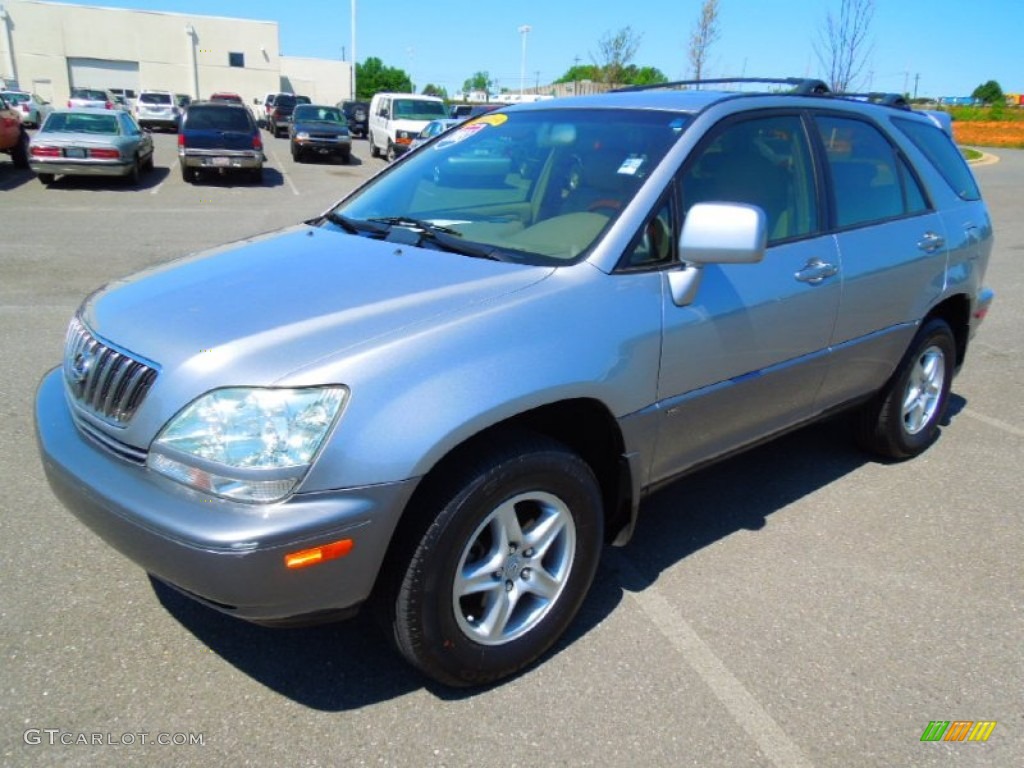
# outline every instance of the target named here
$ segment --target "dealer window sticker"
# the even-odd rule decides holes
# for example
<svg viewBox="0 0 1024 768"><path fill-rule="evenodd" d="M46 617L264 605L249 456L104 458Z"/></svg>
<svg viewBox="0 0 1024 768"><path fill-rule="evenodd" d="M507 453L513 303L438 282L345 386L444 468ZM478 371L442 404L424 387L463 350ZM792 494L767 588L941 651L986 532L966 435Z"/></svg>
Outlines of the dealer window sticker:
<svg viewBox="0 0 1024 768"><path fill-rule="evenodd" d="M452 132L446 137L437 142L434 146L434 150L439 150L453 145L466 139L487 127L487 123L479 123L475 121L472 123L468 123Z"/></svg>

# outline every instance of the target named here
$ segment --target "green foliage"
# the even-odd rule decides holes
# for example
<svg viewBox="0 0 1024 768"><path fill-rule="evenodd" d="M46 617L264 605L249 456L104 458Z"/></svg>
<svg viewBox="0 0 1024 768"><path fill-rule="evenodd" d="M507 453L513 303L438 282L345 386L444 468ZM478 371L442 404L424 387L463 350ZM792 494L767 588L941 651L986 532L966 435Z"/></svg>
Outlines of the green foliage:
<svg viewBox="0 0 1024 768"><path fill-rule="evenodd" d="M650 85L668 82L667 76L656 67L638 67L631 65L624 70L623 77L623 84L630 85Z"/></svg>
<svg viewBox="0 0 1024 768"><path fill-rule="evenodd" d="M972 93L972 97L980 100L986 104L992 105L1005 103L1005 99L1002 88L995 80L990 80L985 83L977 87Z"/></svg>
<svg viewBox="0 0 1024 768"><path fill-rule="evenodd" d="M377 57L369 57L362 64L356 63L357 98L367 100L379 92L412 92L413 88L411 78L404 70L384 66L383 62Z"/></svg>
<svg viewBox="0 0 1024 768"><path fill-rule="evenodd" d="M555 83L565 83L583 81L599 81L603 80L603 75L599 67L592 65L577 65L572 67L568 71L555 81Z"/></svg>
<svg viewBox="0 0 1024 768"><path fill-rule="evenodd" d="M449 99L448 94L445 88L441 86L437 86L433 84L428 84L422 89L421 93L425 95L433 96L441 98L447 101Z"/></svg>
<svg viewBox="0 0 1024 768"><path fill-rule="evenodd" d="M1024 110L1007 108L1000 103L991 107L970 106L958 107L952 107L947 109L954 121L960 122L995 121L1002 121L1019 122L1024 121Z"/></svg>
<svg viewBox="0 0 1024 768"><path fill-rule="evenodd" d="M668 82L666 75L657 68L648 66L640 67L632 64L620 69L616 84L629 85L647 85ZM578 65L573 67L554 82L559 83L566 83L582 81L604 82L608 81L608 74L600 67L596 65Z"/></svg>
<svg viewBox="0 0 1024 768"><path fill-rule="evenodd" d="M463 92L468 93L472 91L477 91L490 92L493 87L493 82L490 77L488 72L484 71L478 71L463 83Z"/></svg>

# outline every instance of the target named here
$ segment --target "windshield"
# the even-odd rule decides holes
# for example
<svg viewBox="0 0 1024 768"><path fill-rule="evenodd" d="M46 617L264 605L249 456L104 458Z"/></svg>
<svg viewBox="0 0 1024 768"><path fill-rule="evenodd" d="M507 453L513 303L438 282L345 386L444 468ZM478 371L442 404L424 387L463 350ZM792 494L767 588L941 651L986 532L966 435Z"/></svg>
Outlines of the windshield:
<svg viewBox="0 0 1024 768"><path fill-rule="evenodd" d="M403 98L394 100L394 119L421 120L430 120L447 117L446 111L442 101L420 99Z"/></svg>
<svg viewBox="0 0 1024 768"><path fill-rule="evenodd" d="M293 117L295 122L320 122L343 123L344 119L340 110L336 108L305 105L300 105L295 108Z"/></svg>
<svg viewBox="0 0 1024 768"><path fill-rule="evenodd" d="M336 208L333 225L350 232L361 222L382 222L414 232L441 228L464 244L491 247L496 257L533 264L562 264L582 259L604 230L614 221L681 134L689 119L678 114L646 110L603 110L563 108L487 114L456 127L433 142L417 149ZM365 228L359 234L381 236L381 228Z"/></svg>

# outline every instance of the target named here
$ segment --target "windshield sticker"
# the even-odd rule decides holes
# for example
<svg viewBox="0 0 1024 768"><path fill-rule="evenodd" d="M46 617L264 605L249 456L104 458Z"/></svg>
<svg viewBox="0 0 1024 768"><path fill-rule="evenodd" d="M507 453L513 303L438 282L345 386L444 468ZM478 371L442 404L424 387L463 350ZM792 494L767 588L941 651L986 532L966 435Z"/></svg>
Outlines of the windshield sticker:
<svg viewBox="0 0 1024 768"><path fill-rule="evenodd" d="M637 174L643 164L645 157L641 155L631 155L624 160L617 171L618 174L628 175L633 176Z"/></svg>
<svg viewBox="0 0 1024 768"><path fill-rule="evenodd" d="M494 126L500 126L508 120L508 116L505 114L498 113L500 114L489 114L480 116L473 120L471 124L483 123Z"/></svg>
<svg viewBox="0 0 1024 768"><path fill-rule="evenodd" d="M463 126L452 132L446 137L437 142L434 146L435 151L460 142L468 138L483 129L487 127L487 123L482 123L474 122Z"/></svg>

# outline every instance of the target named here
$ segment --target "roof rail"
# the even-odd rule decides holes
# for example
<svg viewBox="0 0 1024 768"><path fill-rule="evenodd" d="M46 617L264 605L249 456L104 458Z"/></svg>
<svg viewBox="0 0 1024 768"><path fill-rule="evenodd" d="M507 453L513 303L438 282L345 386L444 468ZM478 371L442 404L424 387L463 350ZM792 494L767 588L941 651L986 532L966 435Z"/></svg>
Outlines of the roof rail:
<svg viewBox="0 0 1024 768"><path fill-rule="evenodd" d="M823 95L831 93L829 87L822 80L807 78L769 78L733 77L729 78L701 79L676 81L643 85L627 86L613 90L613 92L628 92L660 89L677 88L683 86L692 86L754 83L788 85L793 87L791 93L806 95Z"/></svg>
<svg viewBox="0 0 1024 768"><path fill-rule="evenodd" d="M905 110L911 110L911 106L904 95L896 93L874 92L863 93L841 92L836 92L828 94L838 98L861 99L873 103Z"/></svg>

